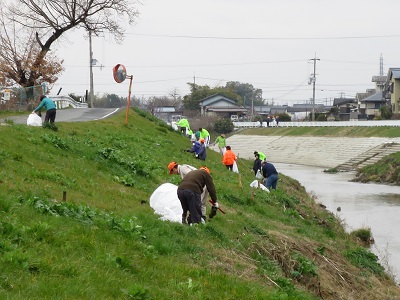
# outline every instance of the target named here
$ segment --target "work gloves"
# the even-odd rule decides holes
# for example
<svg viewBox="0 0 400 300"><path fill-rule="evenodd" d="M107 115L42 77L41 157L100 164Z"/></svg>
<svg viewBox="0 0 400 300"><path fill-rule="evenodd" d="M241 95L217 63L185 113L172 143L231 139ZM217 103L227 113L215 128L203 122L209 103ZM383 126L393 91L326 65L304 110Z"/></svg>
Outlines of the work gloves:
<svg viewBox="0 0 400 300"><path fill-rule="evenodd" d="M211 209L211 211L209 215L209 218L212 219L216 214L219 206L217 202L216 202L214 203L213 204L213 205Z"/></svg>

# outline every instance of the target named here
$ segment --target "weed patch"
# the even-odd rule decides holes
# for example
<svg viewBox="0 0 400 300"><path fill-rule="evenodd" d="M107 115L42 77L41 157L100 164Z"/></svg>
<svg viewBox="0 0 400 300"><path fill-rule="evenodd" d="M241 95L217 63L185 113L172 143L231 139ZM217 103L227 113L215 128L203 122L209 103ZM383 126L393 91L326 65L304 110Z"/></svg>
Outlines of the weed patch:
<svg viewBox="0 0 400 300"><path fill-rule="evenodd" d="M355 265L361 268L369 271L375 274L380 276L384 274L384 269L378 262L378 258L377 256L366 249L362 247L358 247L358 248L346 251L345 256Z"/></svg>
<svg viewBox="0 0 400 300"><path fill-rule="evenodd" d="M27 203L31 205L37 210L42 213L58 217L62 216L76 220L88 225L104 226L117 231L144 238L145 237L142 232L142 226L139 225L134 218L126 219L120 218L107 213L96 210L84 205L77 205L69 203L56 203L35 197L26 200ZM21 199L23 203L25 201Z"/></svg>

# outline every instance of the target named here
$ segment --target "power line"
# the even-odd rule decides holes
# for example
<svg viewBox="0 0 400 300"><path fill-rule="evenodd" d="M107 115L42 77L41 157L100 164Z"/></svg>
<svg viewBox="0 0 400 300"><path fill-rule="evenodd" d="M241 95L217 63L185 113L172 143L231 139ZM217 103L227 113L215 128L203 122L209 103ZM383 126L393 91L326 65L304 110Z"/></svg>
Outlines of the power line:
<svg viewBox="0 0 400 300"><path fill-rule="evenodd" d="M214 36L202 36L180 35L169 35L157 34L125 33L129 35L144 36L154 37L173 38L199 39L205 39L228 40L338 40L357 39L361 39L384 38L396 38L400 37L400 34L386 35L380 35L358 36L349 36L327 37L236 37Z"/></svg>
<svg viewBox="0 0 400 300"><path fill-rule="evenodd" d="M224 63L206 64L202 64L174 65L135 65L125 66L128 68L167 68L188 67L208 67L213 66L211 67L218 66L233 66L250 65L269 64L290 63L299 62L303 62L306 60L302 59L297 59L299 60L286 60L272 61L252 62L230 63ZM66 65L65 67L83 68L87 68L87 66L79 65ZM109 66L102 66L106 68L112 68Z"/></svg>

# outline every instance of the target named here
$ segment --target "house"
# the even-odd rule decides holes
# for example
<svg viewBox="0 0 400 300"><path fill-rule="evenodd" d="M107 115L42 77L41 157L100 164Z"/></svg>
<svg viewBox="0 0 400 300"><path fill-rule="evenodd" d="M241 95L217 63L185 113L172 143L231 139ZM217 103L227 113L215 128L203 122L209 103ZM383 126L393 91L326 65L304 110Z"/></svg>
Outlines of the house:
<svg viewBox="0 0 400 300"><path fill-rule="evenodd" d="M392 109L392 113L399 114L400 110L399 104L400 100L400 68L389 68L388 74L386 80L384 90L384 99L389 98L390 100L391 105Z"/></svg>
<svg viewBox="0 0 400 300"><path fill-rule="evenodd" d="M356 98L344 98L340 97L342 98L334 98L333 106L338 108L338 116L340 120L341 121L345 121L354 120L354 119L358 120L358 104Z"/></svg>
<svg viewBox="0 0 400 300"><path fill-rule="evenodd" d="M271 115L271 110L272 106L264 105L263 106L259 106L247 107L247 108L250 113L254 111L254 114L257 114L265 116Z"/></svg>
<svg viewBox="0 0 400 300"><path fill-rule="evenodd" d="M291 116L291 120L294 121L306 120L310 118L313 108L313 104L310 104L306 103L304 104L295 104L292 106L287 107L287 114ZM314 107L314 112L317 113L322 113L326 112L326 107L322 104L315 104Z"/></svg>
<svg viewBox="0 0 400 300"><path fill-rule="evenodd" d="M152 114L158 118L168 123L169 123L176 120L177 118L179 121L179 117L177 117L182 115L182 111L178 111L175 106L157 106L159 107L154 107L151 111Z"/></svg>
<svg viewBox="0 0 400 300"><path fill-rule="evenodd" d="M231 115L237 115L239 116L247 114L248 110L243 107L236 104L235 100L231 99L220 94L215 94L202 99L199 103L200 108L202 116L216 116L230 118Z"/></svg>
<svg viewBox="0 0 400 300"><path fill-rule="evenodd" d="M280 114L284 114L287 113L288 107L287 105L280 106L280 105L263 105L261 106L245 107L248 108L249 112L254 112L255 115L259 115L267 117L268 116L272 116Z"/></svg>
<svg viewBox="0 0 400 300"><path fill-rule="evenodd" d="M383 98L383 92L379 91L359 101L359 110L360 116L366 116L367 119L371 120L375 117L380 115L380 108L383 104L384 106L385 101Z"/></svg>

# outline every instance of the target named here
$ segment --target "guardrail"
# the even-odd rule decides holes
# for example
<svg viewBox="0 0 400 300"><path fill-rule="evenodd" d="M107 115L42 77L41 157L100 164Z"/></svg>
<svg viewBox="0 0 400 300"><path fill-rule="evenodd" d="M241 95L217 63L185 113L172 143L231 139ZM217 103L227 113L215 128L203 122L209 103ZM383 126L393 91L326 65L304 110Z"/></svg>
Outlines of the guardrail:
<svg viewBox="0 0 400 300"><path fill-rule="evenodd" d="M400 120L378 120L372 121L337 121L317 122L319 121L313 122L308 121L302 122L279 122L279 127L357 127L355 126L364 127L374 127L381 126L400 127ZM262 122L233 122L234 127L241 128L250 128L263 127L267 127L267 122L260 123Z"/></svg>
<svg viewBox="0 0 400 300"><path fill-rule="evenodd" d="M61 109L70 107L77 108L88 108L88 104L87 103L83 103L76 101L72 98L68 96L64 96L54 95L55 96L49 95L49 99L50 98L56 103L57 107L57 109Z"/></svg>

